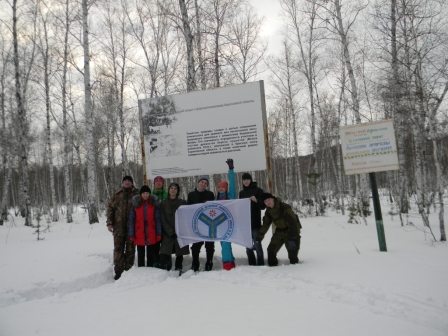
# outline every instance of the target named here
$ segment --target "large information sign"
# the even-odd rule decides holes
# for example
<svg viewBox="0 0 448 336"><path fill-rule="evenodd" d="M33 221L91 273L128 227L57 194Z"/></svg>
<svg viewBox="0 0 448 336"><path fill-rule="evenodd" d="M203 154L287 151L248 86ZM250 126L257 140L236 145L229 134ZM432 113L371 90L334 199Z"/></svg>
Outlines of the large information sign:
<svg viewBox="0 0 448 336"><path fill-rule="evenodd" d="M393 125L393 120L383 120L385 121L372 122L340 127L340 134L344 166L344 170L346 175L393 170L398 170L399 166L395 136Z"/></svg>
<svg viewBox="0 0 448 336"><path fill-rule="evenodd" d="M149 179L159 175L168 178L207 174L226 173L228 168L225 162L228 157L234 159L236 171L266 170L266 162L264 128L266 124L266 113L263 81L233 86L141 100L139 102L141 117L141 123L144 140L147 172Z"/></svg>

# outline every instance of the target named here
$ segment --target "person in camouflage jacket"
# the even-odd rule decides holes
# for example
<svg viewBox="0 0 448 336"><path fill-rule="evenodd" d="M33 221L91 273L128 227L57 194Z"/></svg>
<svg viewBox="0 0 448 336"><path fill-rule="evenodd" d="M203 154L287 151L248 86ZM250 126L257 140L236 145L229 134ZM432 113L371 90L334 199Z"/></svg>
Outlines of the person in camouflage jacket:
<svg viewBox="0 0 448 336"><path fill-rule="evenodd" d="M115 274L114 279L118 280L123 272L128 270L133 266L135 258L135 244L128 238L128 231L130 212L132 205L132 197L139 194L139 190L133 186L133 180L131 176L124 176L122 182L122 187L112 195L109 201L107 209L107 227L109 231L113 233L114 239L114 268Z"/></svg>
<svg viewBox="0 0 448 336"><path fill-rule="evenodd" d="M261 242L272 223L275 223L275 231L271 239L271 241L267 249L268 259L268 266L277 266L278 264L277 253L284 244L286 247L290 264L295 264L299 263L298 254L300 247L300 233L301 225L299 219L288 204L282 202L281 198L275 197L269 193L264 193L261 197L266 206L266 211L263 220L263 224L256 240Z"/></svg>

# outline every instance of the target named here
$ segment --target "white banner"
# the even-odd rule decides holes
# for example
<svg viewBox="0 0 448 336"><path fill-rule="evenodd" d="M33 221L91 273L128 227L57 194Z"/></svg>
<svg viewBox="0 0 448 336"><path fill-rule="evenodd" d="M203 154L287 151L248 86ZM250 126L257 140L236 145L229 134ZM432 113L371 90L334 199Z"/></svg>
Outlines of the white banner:
<svg viewBox="0 0 448 336"><path fill-rule="evenodd" d="M227 167L224 163L226 159L232 158L237 162L236 171L241 172L261 170L266 169L266 157L264 129L266 124L266 113L263 81L238 85L147 99L139 100L139 107L141 115L140 121L144 137L145 159L148 180L158 175L168 178L227 173Z"/></svg>
<svg viewBox="0 0 448 336"><path fill-rule="evenodd" d="M399 165L393 124L393 120L384 120L382 121L372 122L340 127L340 134L345 174L346 175L395 170L399 170Z"/></svg>
<svg viewBox="0 0 448 336"><path fill-rule="evenodd" d="M181 247L200 241L225 241L230 242L244 246L248 248L252 247L250 208L250 199L241 199L237 200L213 201L198 204L181 206L176 212L175 219L176 232L178 236L178 242Z"/></svg>

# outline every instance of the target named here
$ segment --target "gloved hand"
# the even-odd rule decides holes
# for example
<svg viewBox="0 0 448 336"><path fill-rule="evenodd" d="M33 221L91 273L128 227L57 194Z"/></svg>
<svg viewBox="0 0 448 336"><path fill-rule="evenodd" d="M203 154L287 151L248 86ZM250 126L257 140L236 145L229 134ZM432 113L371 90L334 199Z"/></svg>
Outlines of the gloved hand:
<svg viewBox="0 0 448 336"><path fill-rule="evenodd" d="M259 233L255 240L256 242L260 242L264 239L264 235L260 233L260 235Z"/></svg>
<svg viewBox="0 0 448 336"><path fill-rule="evenodd" d="M227 165L228 163L229 170L233 170L234 168L233 159L230 158L226 160Z"/></svg>
<svg viewBox="0 0 448 336"><path fill-rule="evenodd" d="M171 238L176 239L178 237L176 233L172 233L174 234L170 235Z"/></svg>
<svg viewBox="0 0 448 336"><path fill-rule="evenodd" d="M294 241L293 240L289 240L288 243L288 244L290 248L290 250L295 251L297 250L297 247Z"/></svg>

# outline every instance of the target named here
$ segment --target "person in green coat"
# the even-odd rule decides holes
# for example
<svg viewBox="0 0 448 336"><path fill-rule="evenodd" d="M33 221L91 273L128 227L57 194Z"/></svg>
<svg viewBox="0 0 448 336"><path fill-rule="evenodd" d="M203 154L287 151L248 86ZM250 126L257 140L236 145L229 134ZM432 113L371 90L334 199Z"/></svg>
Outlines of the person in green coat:
<svg viewBox="0 0 448 336"><path fill-rule="evenodd" d="M268 266L277 266L278 264L277 253L284 244L286 247L290 264L295 264L299 263L298 254L300 247L300 233L301 225L299 219L288 204L282 202L280 198L276 197L269 193L264 193L261 198L266 206L266 211L263 219L263 223L256 241L261 242L272 223L275 223L275 230L270 243L267 249L268 259Z"/></svg>
<svg viewBox="0 0 448 336"><path fill-rule="evenodd" d="M180 188L177 183L171 183L168 189L169 198L161 202L160 207L162 223L162 238L160 252L160 268L170 271L172 266L171 254L176 254L175 265L175 270L181 274L182 272L183 256L189 254L189 246L187 245L181 248L177 240L177 235L175 231L175 213L180 206L186 204L185 200L179 198Z"/></svg>
<svg viewBox="0 0 448 336"><path fill-rule="evenodd" d="M156 176L154 179L153 187L152 191L152 195L154 195L158 198L159 202L160 202L167 199L168 197L168 193L165 189L164 184L165 182L163 177L161 176Z"/></svg>

